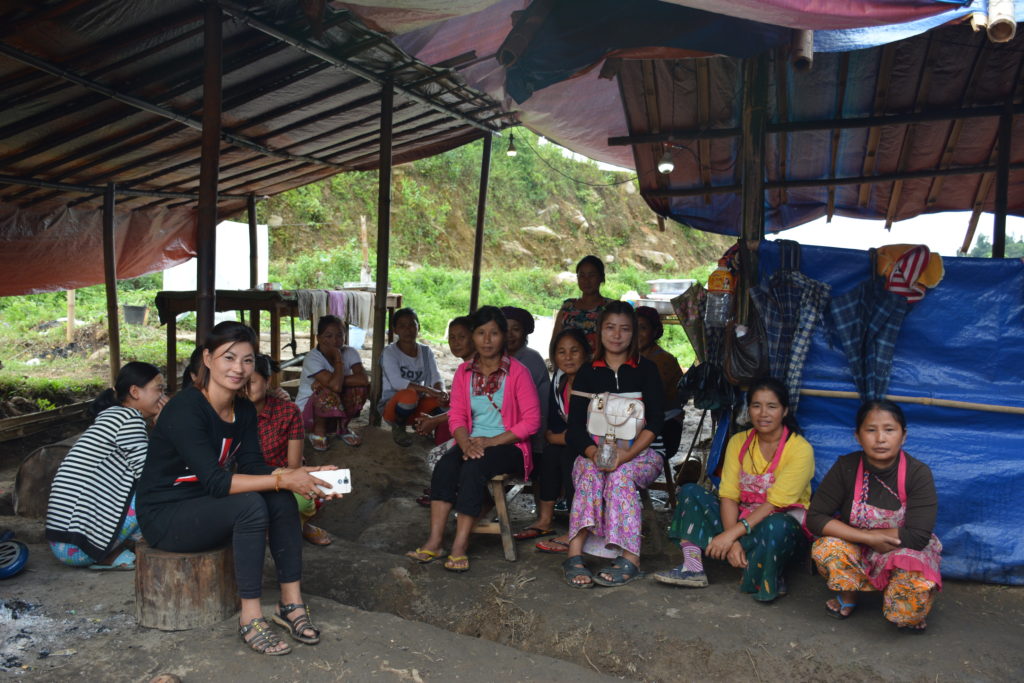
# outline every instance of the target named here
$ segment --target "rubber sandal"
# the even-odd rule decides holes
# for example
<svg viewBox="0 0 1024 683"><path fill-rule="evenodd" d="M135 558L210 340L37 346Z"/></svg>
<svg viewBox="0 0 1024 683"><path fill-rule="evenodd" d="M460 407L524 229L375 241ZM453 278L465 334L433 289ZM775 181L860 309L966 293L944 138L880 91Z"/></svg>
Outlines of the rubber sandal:
<svg viewBox="0 0 1024 683"><path fill-rule="evenodd" d="M347 428L344 430L338 430L337 435L346 445L354 448L359 447L362 443L361 437L353 431Z"/></svg>
<svg viewBox="0 0 1024 683"><path fill-rule="evenodd" d="M535 544L536 550L543 553L556 554L567 553L570 544L554 539L546 539Z"/></svg>
<svg viewBox="0 0 1024 683"><path fill-rule="evenodd" d="M614 560L610 566L600 571L592 578L597 585L605 587L617 587L622 586L642 577L643 575L639 568L635 564L621 556ZM611 576L611 579L605 579L600 574L607 574Z"/></svg>
<svg viewBox="0 0 1024 683"><path fill-rule="evenodd" d="M121 552L111 563L107 565L95 564L89 565L89 569L100 571L131 571L136 569L135 563L136 557L132 551L126 549Z"/></svg>
<svg viewBox="0 0 1024 683"><path fill-rule="evenodd" d="M322 436L311 433L308 438L314 450L320 452L328 450L328 440L326 436Z"/></svg>
<svg viewBox="0 0 1024 683"><path fill-rule="evenodd" d="M516 540L527 540L556 534L557 530L550 528L546 529L534 526L530 526L514 534L513 537Z"/></svg>
<svg viewBox="0 0 1024 683"><path fill-rule="evenodd" d="M265 617L259 617L252 620L246 625L240 627L239 634L243 642L256 653L272 656L285 655L291 653L291 647L285 644L285 648L276 651L270 649L284 642L275 632L271 630ZM246 636L253 630L257 631L255 636L247 640Z"/></svg>
<svg viewBox="0 0 1024 683"><path fill-rule="evenodd" d="M304 644L315 645L320 642L320 630L311 622L309 607L303 603L285 605L279 602L278 610L272 617L275 623L288 629L292 639ZM302 613L293 618L289 619L286 615L298 609L303 609ZM314 631L314 636L304 635L304 631Z"/></svg>
<svg viewBox="0 0 1024 683"><path fill-rule="evenodd" d="M676 567L666 570L658 571L653 574L654 579L663 584L693 588L703 588L709 585L707 577L704 571L696 571L686 570L684 564L681 564Z"/></svg>
<svg viewBox="0 0 1024 683"><path fill-rule="evenodd" d="M854 614L857 606L857 602L852 602L848 603L844 602L840 594L836 593L834 598L839 605L839 609L833 609L826 601L826 610L829 615L839 620L845 620ZM846 609L850 608L849 612L844 615L842 610Z"/></svg>
<svg viewBox="0 0 1024 683"><path fill-rule="evenodd" d="M428 495L424 495L415 499L416 503L424 507L431 507L432 498Z"/></svg>
<svg viewBox="0 0 1024 683"><path fill-rule="evenodd" d="M446 570L457 573L463 573L469 571L469 559L467 555L457 556L449 555L443 565ZM465 562L465 566L461 567L456 565L463 563L461 562Z"/></svg>
<svg viewBox="0 0 1024 683"><path fill-rule="evenodd" d="M328 532L321 528L311 524L305 524L302 529L302 534L304 539L314 545L323 546L330 545L332 540Z"/></svg>
<svg viewBox="0 0 1024 683"><path fill-rule="evenodd" d="M429 564L445 553L443 550L435 552L420 548L415 549L417 550L406 552L405 556L420 564Z"/></svg>
<svg viewBox="0 0 1024 683"><path fill-rule="evenodd" d="M578 555L567 558L562 564L564 580L570 587L582 589L593 588L594 584L594 578L592 572L585 566L582 555ZM590 581L583 583L579 583L573 580L581 576L589 577Z"/></svg>
<svg viewBox="0 0 1024 683"><path fill-rule="evenodd" d="M922 625L907 625L897 626L897 630L901 633L909 635L921 635L925 633L927 626L922 621Z"/></svg>

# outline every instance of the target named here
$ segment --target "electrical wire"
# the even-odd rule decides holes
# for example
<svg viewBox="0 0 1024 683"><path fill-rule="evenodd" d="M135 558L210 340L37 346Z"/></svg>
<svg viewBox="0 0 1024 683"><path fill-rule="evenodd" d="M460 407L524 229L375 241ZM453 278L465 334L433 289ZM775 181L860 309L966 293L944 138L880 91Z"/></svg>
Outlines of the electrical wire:
<svg viewBox="0 0 1024 683"><path fill-rule="evenodd" d="M563 172L552 165L530 145L529 141L523 136L520 141L533 152L535 156L539 159L551 170L571 181L578 184L593 187L605 187L621 185L638 179L639 175L635 175L628 178L610 183L594 183L575 178Z"/></svg>

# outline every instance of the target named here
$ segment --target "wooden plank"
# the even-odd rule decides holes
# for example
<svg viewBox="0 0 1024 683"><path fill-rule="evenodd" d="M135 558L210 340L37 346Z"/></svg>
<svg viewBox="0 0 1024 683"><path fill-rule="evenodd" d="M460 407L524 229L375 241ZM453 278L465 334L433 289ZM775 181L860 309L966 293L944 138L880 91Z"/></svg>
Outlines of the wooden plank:
<svg viewBox="0 0 1024 683"><path fill-rule="evenodd" d="M120 368L120 337L116 269L117 257L115 233L115 185L109 182L104 195L103 210L103 233L102 238L107 314L109 361L111 387L115 384Z"/></svg>
<svg viewBox="0 0 1024 683"><path fill-rule="evenodd" d="M55 425L69 422L83 417L93 401L89 400L75 403L55 409L31 414L7 418L0 421L0 442L3 442L23 437L43 430Z"/></svg>
<svg viewBox="0 0 1024 683"><path fill-rule="evenodd" d="M845 98L849 68L849 53L842 53L839 62L839 68L836 103L836 118L843 119L843 109L845 105ZM833 128L831 132L831 141L829 178L835 178L839 154L839 147L842 131L838 128ZM835 187L829 187L827 202L827 222L831 222L835 209Z"/></svg>
<svg viewBox="0 0 1024 683"><path fill-rule="evenodd" d="M894 47L890 44L883 48L878 71L873 110L873 114L877 116L883 113L885 109L895 51ZM870 127L862 171L863 176L873 175L877 164L877 153L881 135L881 127ZM870 199L871 185L867 184L861 186L858 198L858 206L866 207Z"/></svg>
<svg viewBox="0 0 1024 683"><path fill-rule="evenodd" d="M371 359L370 415L369 420L370 426L379 426L382 418L377 409L382 393L383 378L381 360L385 342L390 248L390 218L392 198L392 131L394 108L394 89L391 80L383 82L381 91L380 138L378 169L378 220L376 282L376 296L374 301L373 340Z"/></svg>
<svg viewBox="0 0 1024 683"><path fill-rule="evenodd" d="M758 240L764 238L764 191L765 185L764 170L765 130L767 118L768 74L769 68L767 54L745 60L745 69L742 117L743 136L741 154L741 196L742 212L741 239Z"/></svg>

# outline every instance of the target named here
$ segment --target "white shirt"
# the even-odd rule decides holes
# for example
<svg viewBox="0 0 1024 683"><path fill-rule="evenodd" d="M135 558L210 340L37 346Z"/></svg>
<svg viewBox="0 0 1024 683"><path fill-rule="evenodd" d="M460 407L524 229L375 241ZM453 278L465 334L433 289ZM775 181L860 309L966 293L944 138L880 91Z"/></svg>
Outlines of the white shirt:
<svg viewBox="0 0 1024 683"><path fill-rule="evenodd" d="M316 348L307 353L303 363L300 382L295 402L301 412L304 408L305 404L313 392L312 387L315 375L324 371L333 374L334 368L321 351ZM342 346L341 351L342 362L344 366L344 376L352 376L354 365L361 365L362 361L357 351L349 346Z"/></svg>

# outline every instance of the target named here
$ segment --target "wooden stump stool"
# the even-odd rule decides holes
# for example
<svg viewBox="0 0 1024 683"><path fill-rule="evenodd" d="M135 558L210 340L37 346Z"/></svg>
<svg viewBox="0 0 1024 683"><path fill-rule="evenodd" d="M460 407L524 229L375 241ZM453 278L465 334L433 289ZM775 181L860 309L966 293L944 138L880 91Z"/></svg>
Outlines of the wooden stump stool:
<svg viewBox="0 0 1024 683"><path fill-rule="evenodd" d="M225 619L239 610L240 602L238 596L233 561L233 554L230 546L198 553L173 553L153 548L141 540L136 547L136 573L135 578L136 618L141 626L170 631L191 629L216 623Z"/></svg>

